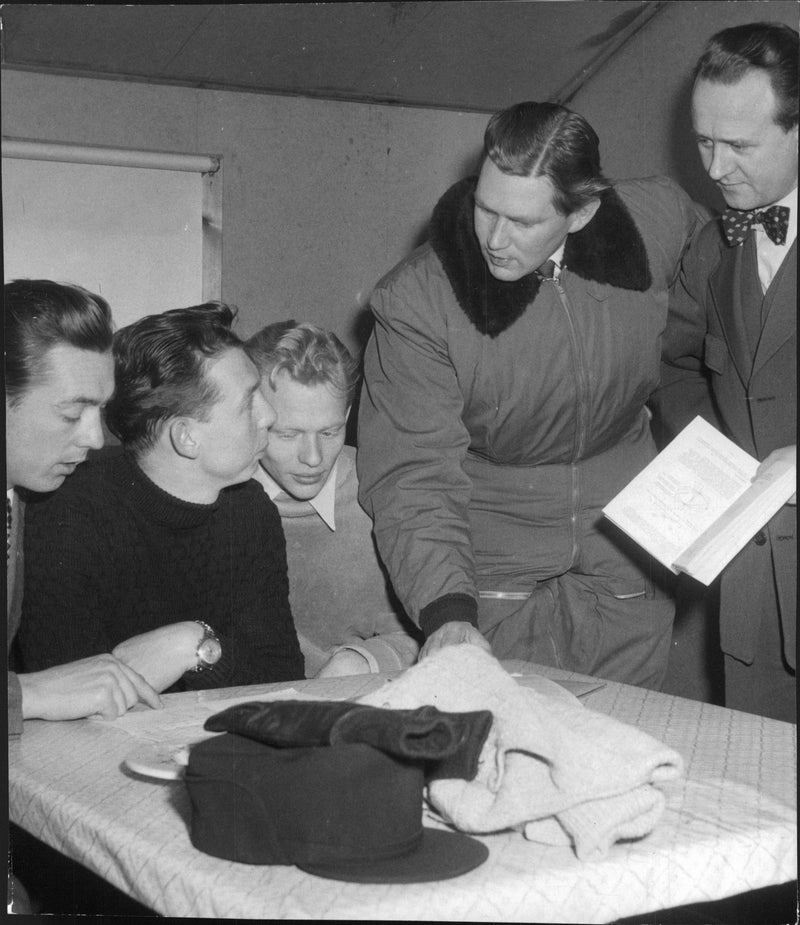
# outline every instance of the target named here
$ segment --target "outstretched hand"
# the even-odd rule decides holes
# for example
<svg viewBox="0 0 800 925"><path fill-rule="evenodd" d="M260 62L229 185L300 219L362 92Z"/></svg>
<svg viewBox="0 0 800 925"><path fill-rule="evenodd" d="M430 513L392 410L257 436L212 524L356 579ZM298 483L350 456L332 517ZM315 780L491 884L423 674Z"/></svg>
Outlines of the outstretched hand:
<svg viewBox="0 0 800 925"><path fill-rule="evenodd" d="M772 466L777 464L780 467L796 466L796 445L789 445L775 450L768 455L759 466L753 481L758 480L760 475L769 471ZM790 505L796 505L796 491L786 503Z"/></svg>
<svg viewBox="0 0 800 925"><path fill-rule="evenodd" d="M18 675L22 693L22 713L24 719L69 720L98 715L105 719L115 719L140 701L155 709L162 707L160 696L139 674L110 654L103 654L43 670Z"/></svg>
<svg viewBox="0 0 800 925"><path fill-rule="evenodd" d="M474 644L491 653L491 646L483 636L471 623L464 621L453 621L446 623L428 637L419 654L419 660L429 656L440 649L447 646L465 643Z"/></svg>

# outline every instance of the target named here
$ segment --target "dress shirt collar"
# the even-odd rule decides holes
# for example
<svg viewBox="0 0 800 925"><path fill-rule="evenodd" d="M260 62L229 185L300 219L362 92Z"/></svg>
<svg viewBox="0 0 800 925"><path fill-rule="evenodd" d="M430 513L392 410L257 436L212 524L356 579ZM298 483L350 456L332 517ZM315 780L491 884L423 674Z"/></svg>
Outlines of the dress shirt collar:
<svg viewBox="0 0 800 925"><path fill-rule="evenodd" d="M797 218L798 206L798 189L796 185L795 188L785 197L776 204L789 208L789 219L788 223L786 245L787 249L791 246L797 236L797 232L798 222Z"/></svg>
<svg viewBox="0 0 800 925"><path fill-rule="evenodd" d="M761 224L755 224L755 239L759 279L762 287L762 291L766 292L797 237L797 186L787 196L765 208L775 205L789 207L789 218L785 243L780 246L771 241Z"/></svg>
<svg viewBox="0 0 800 925"><path fill-rule="evenodd" d="M566 238L557 251L552 254L549 259L553 261L555 265L554 278L558 279L561 274L564 251L566 243Z"/></svg>
<svg viewBox="0 0 800 925"><path fill-rule="evenodd" d="M783 206L789 209L789 216L787 230L786 239L783 245L777 245L768 238L764 229L760 223L755 225L758 243L762 238L768 241L774 247L779 247L786 251L791 247L797 235L797 211L798 207L797 198L797 186L789 194L780 200L763 207L767 209L773 206Z"/></svg>
<svg viewBox="0 0 800 925"><path fill-rule="evenodd" d="M307 502L331 530L335 532L335 493L338 458L325 483L316 496ZM266 471L260 463L253 477L260 483L271 500L275 501L281 494L293 500Z"/></svg>

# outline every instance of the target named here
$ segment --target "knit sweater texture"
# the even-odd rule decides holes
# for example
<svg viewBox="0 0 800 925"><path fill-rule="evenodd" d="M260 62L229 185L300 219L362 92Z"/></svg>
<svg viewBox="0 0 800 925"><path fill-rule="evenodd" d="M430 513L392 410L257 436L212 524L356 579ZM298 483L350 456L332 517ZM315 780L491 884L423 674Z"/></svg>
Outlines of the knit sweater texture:
<svg viewBox="0 0 800 925"><path fill-rule="evenodd" d="M364 657L372 672L398 670L414 664L419 650L418 631L406 616L393 591L378 556L372 535L372 521L357 502L358 486L355 465L355 449L346 446L338 458L335 491L335 531L330 529L308 501L295 500L282 492L274 499L283 524L289 573L291 606L305 660L307 677L314 677L335 652L345 648L356 651Z"/></svg>
<svg viewBox="0 0 800 925"><path fill-rule="evenodd" d="M20 643L24 670L31 671L110 651L127 638L179 621L204 620L215 630L222 644L222 658L213 668L185 674L169 691L292 680L304 677L303 662L290 610L284 541L277 511L257 483L251 481L225 489L211 505L182 501L155 486L128 453L102 451L83 463L56 493L32 500L27 504L25 531L25 585Z"/></svg>

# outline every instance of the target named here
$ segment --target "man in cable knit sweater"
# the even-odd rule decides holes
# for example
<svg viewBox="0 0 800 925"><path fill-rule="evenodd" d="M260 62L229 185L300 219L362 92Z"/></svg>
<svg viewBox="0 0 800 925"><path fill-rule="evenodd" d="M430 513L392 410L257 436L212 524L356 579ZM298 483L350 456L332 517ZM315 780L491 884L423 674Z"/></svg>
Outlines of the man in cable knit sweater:
<svg viewBox="0 0 800 925"><path fill-rule="evenodd" d="M161 691L248 684L303 678L303 665L289 606L284 543L277 511L251 477L266 446L273 413L260 390L260 376L231 328L235 312L221 303L212 303L145 317L114 335L116 391L106 410L107 425L121 442L123 450L90 458L57 494L28 504L26 526L26 574L20 642L24 666L32 669L109 650Z"/></svg>
<svg viewBox="0 0 800 925"><path fill-rule="evenodd" d="M310 324L291 321L267 326L247 342L247 350L262 374L265 393L276 414L267 447L255 476L278 507L286 540L291 605L309 678L403 669L415 661L419 646L417 633L394 596L374 546L371 521L358 503L354 448L344 446L346 421L358 381L357 363L336 336Z"/></svg>

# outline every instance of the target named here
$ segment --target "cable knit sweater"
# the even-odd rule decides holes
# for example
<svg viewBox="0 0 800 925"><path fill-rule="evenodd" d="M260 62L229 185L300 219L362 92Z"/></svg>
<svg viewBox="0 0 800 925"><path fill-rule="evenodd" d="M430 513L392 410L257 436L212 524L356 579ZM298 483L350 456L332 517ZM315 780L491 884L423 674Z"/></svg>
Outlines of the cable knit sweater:
<svg viewBox="0 0 800 925"><path fill-rule="evenodd" d="M19 635L24 669L31 671L110 651L126 638L175 622L200 619L212 626L221 640L223 656L212 669L187 674L169 690L230 686L303 678L303 661L289 607L285 547L278 513L259 485L252 481L223 490L212 505L184 502L155 486L127 453L103 451L81 465L56 493L28 502L25 529L25 583L22 624Z"/></svg>

